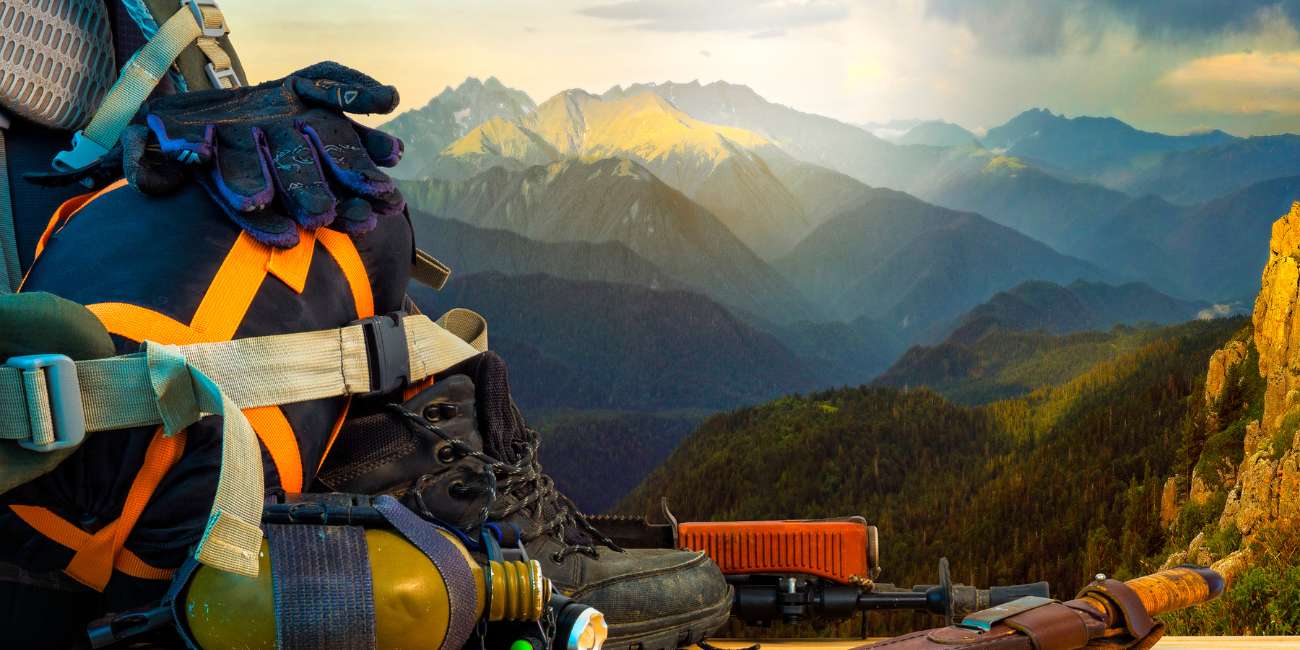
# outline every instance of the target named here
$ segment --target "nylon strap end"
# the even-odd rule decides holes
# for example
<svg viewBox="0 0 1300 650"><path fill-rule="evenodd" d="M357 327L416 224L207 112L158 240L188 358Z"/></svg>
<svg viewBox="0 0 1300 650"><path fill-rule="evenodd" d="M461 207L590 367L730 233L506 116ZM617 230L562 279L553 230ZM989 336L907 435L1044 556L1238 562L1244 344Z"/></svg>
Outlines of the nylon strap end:
<svg viewBox="0 0 1300 650"><path fill-rule="evenodd" d="M415 252L412 269L412 278L419 282L436 290L441 291L449 280L452 273L452 269L428 253L417 248Z"/></svg>

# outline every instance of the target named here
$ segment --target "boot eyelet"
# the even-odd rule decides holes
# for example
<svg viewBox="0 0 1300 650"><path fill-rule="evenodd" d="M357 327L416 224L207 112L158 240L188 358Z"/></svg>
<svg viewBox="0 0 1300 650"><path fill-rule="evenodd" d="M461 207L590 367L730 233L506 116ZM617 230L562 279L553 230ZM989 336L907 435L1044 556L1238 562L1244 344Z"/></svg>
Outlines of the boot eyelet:
<svg viewBox="0 0 1300 650"><path fill-rule="evenodd" d="M456 480L451 483L448 488L448 493L454 497L459 497L465 495L466 484L460 480Z"/></svg>
<svg viewBox="0 0 1300 650"><path fill-rule="evenodd" d="M550 559L557 564L562 564L565 558L561 556L558 551L554 552L550 555Z"/></svg>
<svg viewBox="0 0 1300 650"><path fill-rule="evenodd" d="M423 409L422 415L425 420L429 422L437 422L441 420L441 413L437 404L431 404Z"/></svg>
<svg viewBox="0 0 1300 650"><path fill-rule="evenodd" d="M439 461L445 464L449 464L456 460L457 456L456 450L450 444L446 444L439 447L436 451L436 456Z"/></svg>

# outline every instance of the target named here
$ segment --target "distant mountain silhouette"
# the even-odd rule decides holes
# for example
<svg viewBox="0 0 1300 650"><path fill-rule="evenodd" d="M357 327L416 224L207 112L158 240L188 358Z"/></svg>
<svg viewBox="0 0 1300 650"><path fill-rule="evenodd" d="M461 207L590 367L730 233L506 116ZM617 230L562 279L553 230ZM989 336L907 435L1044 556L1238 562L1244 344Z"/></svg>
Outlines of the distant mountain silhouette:
<svg viewBox="0 0 1300 650"><path fill-rule="evenodd" d="M1121 178L1137 161L1164 153L1197 149L1235 141L1235 137L1221 131L1217 131L1177 136L1139 130L1113 117L1068 117L1054 114L1045 109L1031 109L1018 115L1003 125L990 129L983 139L984 146L1082 177L1101 180Z"/></svg>

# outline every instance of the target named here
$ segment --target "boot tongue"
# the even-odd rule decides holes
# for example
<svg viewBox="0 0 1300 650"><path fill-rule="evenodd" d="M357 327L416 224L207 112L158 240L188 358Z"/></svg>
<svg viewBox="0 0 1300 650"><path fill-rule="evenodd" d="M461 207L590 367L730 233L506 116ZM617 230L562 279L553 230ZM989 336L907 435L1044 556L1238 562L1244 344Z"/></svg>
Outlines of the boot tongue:
<svg viewBox="0 0 1300 650"><path fill-rule="evenodd" d="M515 463L521 458L517 446L524 438L524 423L510 396L508 373L505 362L493 352L489 351L479 356L475 381L480 430L484 443L484 451L491 456L507 463Z"/></svg>
<svg viewBox="0 0 1300 650"><path fill-rule="evenodd" d="M495 458L510 464L517 463L523 456L530 442L530 434L526 432L525 422L510 396L508 373L505 362L493 352L489 351L479 356L475 375L476 399L484 451ZM575 527L569 526L562 535L567 543L592 544L590 537ZM555 515L555 504L549 499L541 507L540 520L548 520Z"/></svg>

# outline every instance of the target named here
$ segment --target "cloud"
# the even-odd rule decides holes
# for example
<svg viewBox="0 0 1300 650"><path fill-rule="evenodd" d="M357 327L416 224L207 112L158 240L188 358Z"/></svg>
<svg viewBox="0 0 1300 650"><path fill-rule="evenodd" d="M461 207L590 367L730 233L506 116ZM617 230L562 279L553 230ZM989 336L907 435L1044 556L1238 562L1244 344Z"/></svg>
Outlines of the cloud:
<svg viewBox="0 0 1300 650"><path fill-rule="evenodd" d="M1099 0L1092 2L1081 0L926 0L925 13L927 17L965 28L985 50L999 54L1037 56L1054 54L1070 49L1092 50L1107 33L1122 30L1135 34L1139 39L1182 42L1215 38L1227 34L1250 33L1276 28L1280 22L1290 29L1300 22L1300 0Z"/></svg>
<svg viewBox="0 0 1300 650"><path fill-rule="evenodd" d="M1183 108L1225 113L1250 114L1300 112L1300 49L1286 52L1246 52L1223 54L1196 58L1167 73L1157 83L1175 96Z"/></svg>
<svg viewBox="0 0 1300 650"><path fill-rule="evenodd" d="M664 32L752 32L759 36L787 29L842 21L850 14L846 0L714 0L704 5L695 0L625 0L584 7L577 13L591 17L620 22L637 29Z"/></svg>

